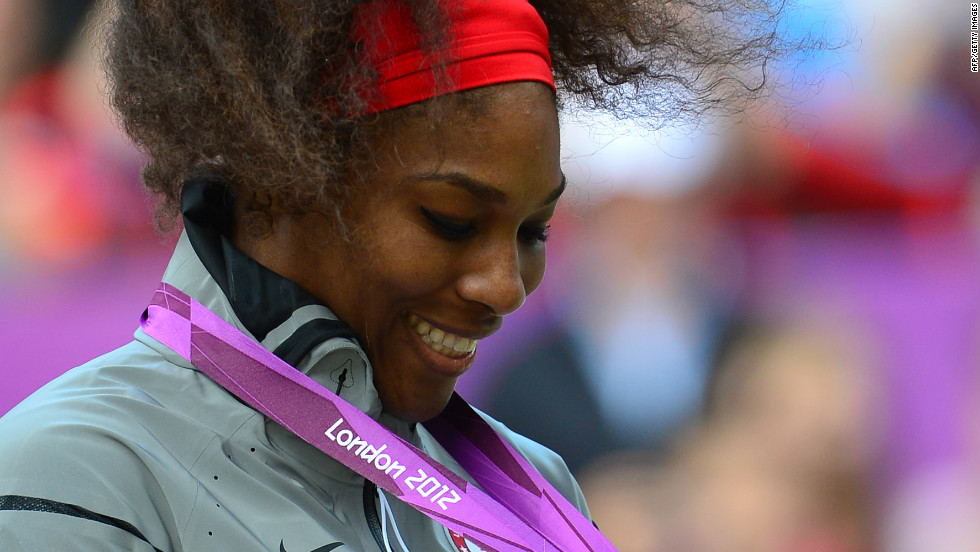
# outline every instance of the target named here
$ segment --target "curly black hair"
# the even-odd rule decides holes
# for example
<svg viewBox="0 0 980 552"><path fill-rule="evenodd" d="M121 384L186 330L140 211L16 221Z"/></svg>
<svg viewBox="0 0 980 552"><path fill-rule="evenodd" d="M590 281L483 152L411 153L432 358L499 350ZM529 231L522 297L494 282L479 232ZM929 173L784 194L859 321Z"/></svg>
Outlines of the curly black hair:
<svg viewBox="0 0 980 552"><path fill-rule="evenodd" d="M111 86L111 100L125 131L150 157L142 175L146 187L161 197L157 220L163 228L175 220L182 182L200 165L207 164L250 200L251 209L260 211L272 201L296 214L342 202L352 169L367 156L364 121L344 115L359 112L366 96L361 83L373 82L370 68L364 67L349 36L357 0L113 0L104 38L106 68ZM530 0L547 25L559 104L611 110L621 117L643 117L654 124L700 114L726 104L729 99L757 96L766 82L771 61L803 45L786 43L779 32L784 3L764 0ZM405 0L431 51L438 51L443 36L445 0Z"/></svg>

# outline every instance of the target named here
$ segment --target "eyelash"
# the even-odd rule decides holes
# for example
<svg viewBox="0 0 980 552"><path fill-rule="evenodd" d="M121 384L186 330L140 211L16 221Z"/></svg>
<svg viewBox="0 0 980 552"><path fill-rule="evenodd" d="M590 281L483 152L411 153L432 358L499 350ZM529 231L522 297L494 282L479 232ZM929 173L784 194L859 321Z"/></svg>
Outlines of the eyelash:
<svg viewBox="0 0 980 552"><path fill-rule="evenodd" d="M450 241L462 241L472 236L476 229L474 223L457 223L435 214L424 207L420 207L422 213L432 228L444 238ZM538 225L522 225L519 230L519 237L525 242L532 245L545 243L549 237L550 225L546 224Z"/></svg>
<svg viewBox="0 0 980 552"><path fill-rule="evenodd" d="M420 207L422 213L434 230L447 240L454 241L460 241L469 237L475 229L475 226L471 223L460 224L449 220L433 213L424 207Z"/></svg>
<svg viewBox="0 0 980 552"><path fill-rule="evenodd" d="M519 234L528 244L543 244L548 241L550 230L550 224L535 224L537 225L523 226L519 229Z"/></svg>

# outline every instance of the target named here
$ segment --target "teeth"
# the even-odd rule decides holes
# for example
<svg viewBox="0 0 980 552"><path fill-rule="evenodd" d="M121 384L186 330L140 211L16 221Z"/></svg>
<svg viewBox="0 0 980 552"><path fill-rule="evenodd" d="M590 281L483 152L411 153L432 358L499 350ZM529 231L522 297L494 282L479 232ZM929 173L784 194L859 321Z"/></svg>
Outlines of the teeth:
<svg viewBox="0 0 980 552"><path fill-rule="evenodd" d="M444 355L452 357L460 357L465 356L473 352L476 348L478 341L474 339L465 338L433 327L413 314L409 314L408 320L413 329L418 333L423 341L433 349Z"/></svg>

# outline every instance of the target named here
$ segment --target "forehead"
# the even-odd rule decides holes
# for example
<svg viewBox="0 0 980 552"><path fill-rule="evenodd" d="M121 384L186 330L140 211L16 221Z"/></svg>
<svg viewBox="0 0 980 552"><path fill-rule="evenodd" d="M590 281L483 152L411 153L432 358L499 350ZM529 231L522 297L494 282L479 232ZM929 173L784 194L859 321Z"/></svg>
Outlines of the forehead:
<svg viewBox="0 0 980 552"><path fill-rule="evenodd" d="M554 187L560 180L557 112L553 92L540 83L523 82L492 86L447 96L380 115L373 129L369 152L378 170L420 173L442 171L472 172L474 177L488 181L527 178L548 180Z"/></svg>

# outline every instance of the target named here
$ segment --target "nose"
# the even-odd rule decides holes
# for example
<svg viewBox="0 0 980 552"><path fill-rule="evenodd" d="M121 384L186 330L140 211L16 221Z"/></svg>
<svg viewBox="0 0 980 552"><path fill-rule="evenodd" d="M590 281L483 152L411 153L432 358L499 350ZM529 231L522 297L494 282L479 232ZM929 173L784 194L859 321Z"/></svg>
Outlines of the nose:
<svg viewBox="0 0 980 552"><path fill-rule="evenodd" d="M527 291L525 279L522 273L522 260L515 244L502 245L482 252L466 266L457 283L457 293L465 300L478 302L487 306L497 315L506 315L520 307L526 299Z"/></svg>

